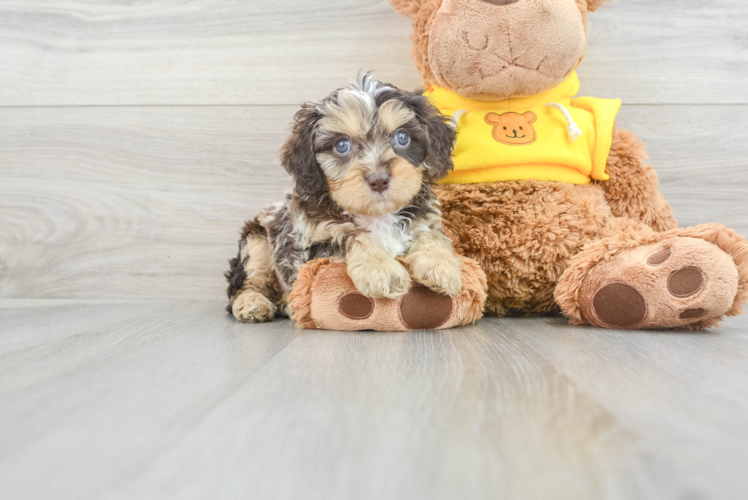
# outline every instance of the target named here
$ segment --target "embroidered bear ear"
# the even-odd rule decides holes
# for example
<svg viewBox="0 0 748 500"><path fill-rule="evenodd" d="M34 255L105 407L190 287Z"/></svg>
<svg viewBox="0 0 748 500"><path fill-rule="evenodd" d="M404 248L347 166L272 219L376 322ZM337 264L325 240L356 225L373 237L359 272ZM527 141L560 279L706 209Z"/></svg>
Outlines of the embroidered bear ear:
<svg viewBox="0 0 748 500"><path fill-rule="evenodd" d="M535 113L531 112L525 112L523 116L527 122L528 123L534 123L537 119L537 117Z"/></svg>
<svg viewBox="0 0 748 500"><path fill-rule="evenodd" d="M485 122L490 125L497 125L502 122L501 121L501 116L495 113L489 113L485 115Z"/></svg>

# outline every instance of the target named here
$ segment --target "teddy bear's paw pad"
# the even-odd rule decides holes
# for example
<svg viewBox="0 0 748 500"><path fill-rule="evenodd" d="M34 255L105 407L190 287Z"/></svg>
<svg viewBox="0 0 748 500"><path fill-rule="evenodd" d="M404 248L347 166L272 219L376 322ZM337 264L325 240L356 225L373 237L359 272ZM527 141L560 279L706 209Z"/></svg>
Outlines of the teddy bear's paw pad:
<svg viewBox="0 0 748 500"><path fill-rule="evenodd" d="M708 312L704 309L698 308L696 309L689 309L681 313L679 316L680 319L698 319L704 317Z"/></svg>
<svg viewBox="0 0 748 500"><path fill-rule="evenodd" d="M369 318L374 311L375 304L372 299L359 293L350 293L343 296L339 302L339 313L350 319L357 320L364 320Z"/></svg>
<svg viewBox="0 0 748 500"><path fill-rule="evenodd" d="M647 305L642 295L635 288L623 283L610 283L598 290L593 299L593 308L598 318L605 324L621 328L634 328L645 320L647 316Z"/></svg>
<svg viewBox="0 0 748 500"><path fill-rule="evenodd" d="M652 267L656 267L664 263L668 259L669 259L672 254L672 251L669 247L664 249L660 250L655 253L647 259L647 264Z"/></svg>
<svg viewBox="0 0 748 500"><path fill-rule="evenodd" d="M682 269L672 272L668 279L668 289L671 294L677 297L683 298L688 297L697 293L702 289L705 281L703 274L698 268L692 267Z"/></svg>
<svg viewBox="0 0 748 500"><path fill-rule="evenodd" d="M593 271L582 288L591 293L592 300L585 307L592 322L600 326L627 329L683 327L703 320L720 317L730 309L738 292L738 271L732 257L716 245L697 238L685 237L674 237L659 243L625 250Z"/></svg>
<svg viewBox="0 0 748 500"><path fill-rule="evenodd" d="M431 329L437 328L445 324L453 314L454 308L454 301L452 297L437 293L422 285L416 285L410 289L408 293L400 300L400 317L404 325L412 330Z"/></svg>

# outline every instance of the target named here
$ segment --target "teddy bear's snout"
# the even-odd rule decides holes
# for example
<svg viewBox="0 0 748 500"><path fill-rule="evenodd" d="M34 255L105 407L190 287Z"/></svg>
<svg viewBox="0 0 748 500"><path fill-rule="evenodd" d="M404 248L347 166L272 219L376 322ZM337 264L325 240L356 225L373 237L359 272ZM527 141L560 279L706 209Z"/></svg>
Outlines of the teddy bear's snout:
<svg viewBox="0 0 748 500"><path fill-rule="evenodd" d="M443 0L429 28L428 56L429 68L438 84L466 97L483 100L500 100L519 95L538 93L558 85L567 77L583 56L586 45L585 21L579 10L580 0Z"/></svg>

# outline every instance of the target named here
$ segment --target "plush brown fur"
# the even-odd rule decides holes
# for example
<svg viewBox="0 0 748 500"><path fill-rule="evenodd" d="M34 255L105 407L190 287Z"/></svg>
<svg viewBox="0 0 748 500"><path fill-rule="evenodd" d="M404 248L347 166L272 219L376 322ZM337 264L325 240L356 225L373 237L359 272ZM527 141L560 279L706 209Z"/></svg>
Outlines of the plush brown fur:
<svg viewBox="0 0 748 500"><path fill-rule="evenodd" d="M531 95L556 85L581 63L586 48L587 12L596 10L605 0L539 0L514 2L507 5L496 5L484 0L389 0L396 11L413 19L412 56L426 84L430 86L441 85L467 97L489 100L498 100L521 95ZM505 9L511 15L504 15Z"/></svg>
<svg viewBox="0 0 748 500"><path fill-rule="evenodd" d="M748 300L748 246L742 238L722 226L708 225L679 230L671 208L660 193L658 177L648 164L643 146L632 133L615 128L606 170L611 179L585 186L553 182L523 181L466 185L443 185L436 190L443 207L445 233L452 238L457 253L475 259L486 273L488 282L486 313L497 316L516 315L524 316L563 312L574 322L607 326L591 316L597 291L591 284L624 277L632 288L640 288L651 312L670 300L674 309L701 302L705 307L685 310L683 318L650 317L638 327L674 327L700 330L717 324L723 315L740 314L742 303ZM568 75L566 55L554 52L557 39L536 39L549 26L541 22L549 7L555 7L556 38L584 36L586 45L587 14L603 5L604 0L517 0L513 2L495 2L480 0L389 0L397 11L413 19L413 58L427 85L445 87L463 96L496 101L519 95L530 95L552 87ZM636 260L650 250L656 251L664 246L676 253L668 265L700 265L707 283L730 283L735 279L735 297L695 295L687 300L667 295L665 281L643 261ZM475 71L450 72L449 62L463 63L466 59ZM690 249L699 254L698 259L687 256ZM700 318L689 318L697 311L702 309ZM577 15L567 9L575 4Z"/></svg>
<svg viewBox="0 0 748 500"><path fill-rule="evenodd" d="M455 251L478 261L487 274L489 294L486 304L486 314L498 316L530 316L563 312L575 322L585 322L579 310L580 271L564 274L573 262L584 262L589 265L577 264L589 272L598 260L599 245L612 241L619 242L621 250L662 240L675 235L677 224L669 206L657 189L658 179L652 168L645 163L646 154L631 132L616 129L611 153L606 169L612 179L604 183L581 186L555 182L526 181L467 185L445 185L436 191L442 203L445 233L453 239ZM691 230L680 235L698 237L714 243L733 256L739 267L745 268L748 252L740 237L722 227L718 237L708 231L704 234ZM741 289L729 314L740 311L738 304L746 299L748 276L744 268L741 273ZM697 322L693 329L718 324L718 318ZM557 285L564 275L563 285Z"/></svg>
<svg viewBox="0 0 748 500"><path fill-rule="evenodd" d="M613 214L618 217L628 217L642 222L656 231L665 231L677 227L677 222L669 205L659 191L659 180L653 168L646 162L647 158L643 145L634 134L628 131L615 128L611 150L606 165L606 171L610 177L608 181L601 183L607 201Z"/></svg>
<svg viewBox="0 0 748 500"><path fill-rule="evenodd" d="M465 185L447 185L439 188L437 193L442 203L445 233L452 238L456 252L476 260L487 274L489 295L486 304L486 313L495 316L528 316L559 312L553 296L556 284L567 267L570 260L585 244L594 240L612 216L605 202L603 189L595 185L581 187L563 183L535 181Z"/></svg>
<svg viewBox="0 0 748 500"><path fill-rule="evenodd" d="M297 328L306 329L316 329L316 325L311 314L311 308L313 296L312 291L312 287L315 278L321 268L330 264L329 259L315 259L301 266L298 273L297 280L291 292L289 298L293 315Z"/></svg>
<svg viewBox="0 0 748 500"><path fill-rule="evenodd" d="M555 182L530 181L464 185L448 185L438 188L437 193L442 203L445 231L452 239L457 252L477 260L487 274L490 294L486 307L489 314L500 316L546 314L560 311L553 297L556 284L568 266L570 259L578 253L584 245L626 226L643 227L652 223L658 231L677 226L669 207L657 190L658 180L652 168L644 163L644 150L630 133L616 129L614 136L613 154L609 157L607 169L612 179L601 185L580 186ZM659 210L663 204L667 210Z"/></svg>
<svg viewBox="0 0 748 500"><path fill-rule="evenodd" d="M429 34L429 65L436 82L462 96L484 100L496 100L497 94L504 98L532 95L561 84L580 63L586 48L585 23L574 0L525 0L503 5L481 0L444 0L434 19Z"/></svg>

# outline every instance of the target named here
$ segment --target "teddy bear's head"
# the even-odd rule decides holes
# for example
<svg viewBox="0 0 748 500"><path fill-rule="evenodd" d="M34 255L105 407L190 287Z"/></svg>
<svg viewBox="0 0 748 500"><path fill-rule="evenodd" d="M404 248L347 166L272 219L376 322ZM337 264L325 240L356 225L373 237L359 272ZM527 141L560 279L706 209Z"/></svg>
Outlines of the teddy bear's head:
<svg viewBox="0 0 748 500"><path fill-rule="evenodd" d="M558 85L565 80L580 63L585 51L587 38L586 27L587 13L596 9L607 0L389 0L395 10L413 19L413 57L426 84L444 87L464 97L485 100L501 100L506 98L533 95Z"/></svg>

